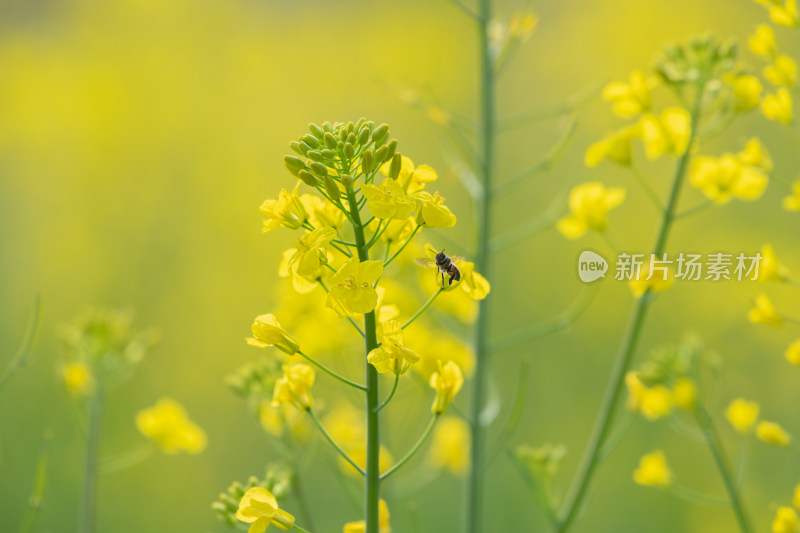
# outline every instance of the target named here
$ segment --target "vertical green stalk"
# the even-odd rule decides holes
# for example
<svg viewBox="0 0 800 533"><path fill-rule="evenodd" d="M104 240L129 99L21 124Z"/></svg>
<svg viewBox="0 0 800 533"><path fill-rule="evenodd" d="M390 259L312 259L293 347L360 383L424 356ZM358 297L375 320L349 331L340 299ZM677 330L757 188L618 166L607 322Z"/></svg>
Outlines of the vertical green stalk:
<svg viewBox="0 0 800 533"><path fill-rule="evenodd" d="M376 326L376 320L374 311L364 314L365 361L366 371L366 418L367 434L365 484L365 509L366 533L378 533L379 527L379 518L378 514L380 493L380 480L379 459L380 443L378 410L379 402L379 386L377 369L366 360L366 354L377 347ZM347 194L353 225L359 261L363 262L369 260L369 252L365 241L364 230L361 220L357 202L352 187L348 187Z"/></svg>
<svg viewBox="0 0 800 533"><path fill-rule="evenodd" d="M482 194L479 201L476 269L487 278L491 280L489 239L490 235L492 176L495 147L495 77L490 47L488 28L491 18L491 0L480 0L478 18L480 65L480 121L482 133L481 168ZM467 533L476 533L482 530L482 511L483 505L485 433L481 418L486 396L489 350L489 297L480 301L476 325L475 349L476 361L469 417L471 433L471 444L470 467L465 508Z"/></svg>
<svg viewBox="0 0 800 533"><path fill-rule="evenodd" d="M554 526L555 531L562 533L568 531L581 508L583 501L600 458L600 451L606 441L612 425L615 410L623 389L624 378L636 350L647 312L652 300L652 296L649 290L638 301L630 319L612 370L611 377L603 397L599 413L577 475L567 495L559 521ZM678 201L695 138L701 110L702 97L705 85L702 81L697 84L697 92L691 114L691 132L687 147L677 164L671 190L653 248L653 253L659 256L663 253L675 215Z"/></svg>
<svg viewBox="0 0 800 533"><path fill-rule="evenodd" d="M753 530L746 512L740 498L739 492L734 481L731 466L724 448L712 420L710 416L703 406L697 405L695 412L696 419L706 438L708 444L728 493L731 505L734 511L742 533L751 533Z"/></svg>
<svg viewBox="0 0 800 533"><path fill-rule="evenodd" d="M92 533L95 529L97 480L98 468L98 458L101 428L102 406L103 396L102 389L99 385L97 391L89 400L88 415L89 420L86 447L82 498L80 510L78 532L83 533Z"/></svg>

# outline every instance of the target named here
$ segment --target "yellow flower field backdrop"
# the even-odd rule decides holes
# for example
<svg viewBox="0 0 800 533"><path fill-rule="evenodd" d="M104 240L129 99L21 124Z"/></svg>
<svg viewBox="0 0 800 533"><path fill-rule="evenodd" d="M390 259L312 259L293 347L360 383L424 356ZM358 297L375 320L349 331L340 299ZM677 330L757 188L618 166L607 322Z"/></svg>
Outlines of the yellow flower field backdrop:
<svg viewBox="0 0 800 533"><path fill-rule="evenodd" d="M39 292L44 308L31 360L0 392L0 530L17 531L24 520L45 441L49 449L46 480L34 531L75 531L85 443L75 398L94 385L80 365L64 367L64 342L75 317L96 306L130 310L144 355L129 377L107 396L99 455L112 458L146 446L148 434L164 452L99 477L97 531L227 531L210 506L233 481L265 476L267 464L281 459L268 434L275 412L253 412L224 379L266 353L246 344L254 317L273 312L289 287L277 277L283 253L298 237L280 228L263 235L260 204L297 184L282 162L290 141L308 132L308 122L372 120L390 124L401 153L438 170L437 189L460 222L452 229L424 230L418 240L474 261L474 220L468 195L457 176L457 151L437 123L462 115L477 120L478 56L475 32L468 19L448 2L107 1L8 1L0 9L0 370L17 351ZM491 284L493 337L548 321L585 293L575 271L579 252L590 248L609 258L619 249L647 253L659 218L633 173L586 150L627 123L599 93L608 82L625 81L634 70L650 71L663 46L705 32L737 40L739 55L773 95L763 105L739 118L696 153L709 166L746 149L756 136L772 157L768 185L757 201L742 201L748 190L676 222L667 251L754 253L769 244L791 280L800 280L799 215L790 184L798 178L800 132L772 83L795 85L790 65L760 73L766 63L748 47L748 37L770 19L762 5L749 1L568 1L531 3L539 24L505 67L496 90L500 120L578 95L590 95L575 115L576 133L557 166L498 199L493 231L508 235L541 213L553 213L551 228L495 253ZM747 472L742 495L756 531L770 531L777 513L792 529L791 500L800 478L798 399L800 288L785 282L674 282L650 310L632 369L640 370L654 349L699 337L719 370L717 401L708 407L737 472ZM490 443L509 425L523 359L529 375L519 423L506 447L550 445L566 453L551 483L555 496L564 496L582 454L635 297L610 271L582 316L569 329L496 352L488 397L501 412L489 431ZM657 486L673 481L724 501L727 495L706 445L689 440L658 414L664 407L653 394L637 416L619 414L631 425L618 445L599 467L574 532L737 531L731 508L688 502ZM466 383L423 450L395 478L385 493L393 531L457 531L461 527L466 458L460 444L472 373L468 354L462 358ZM358 495L348 494L348 471L305 418L291 430L312 453L300 470L315 532L341 531L344 524L364 518ZM485 515L488 531L546 530L545 513L504 449L487 473ZM425 378L401 382L384 426L383 456L390 465L411 447L428 422L435 360L426 359L415 370ZM496 172L499 185L536 164L573 123L567 114L499 132ZM566 211L571 187L595 181L626 194L609 200L607 240L577 218L561 231L581 238L568 240L555 227ZM342 443L362 441L347 405L362 401L318 371L312 398ZM333 312L325 323L278 319L307 352L353 331ZM664 156L650 164L638 141L632 159L658 196L667 195L675 157ZM725 195L700 177L685 185L679 211ZM391 354L404 348L455 351L450 339L407 332ZM460 321L475 313L473 301L448 292L436 302ZM772 24L781 54L800 58L800 32ZM494 14L505 23L526 5L496 1ZM675 102L663 86L652 93L657 116ZM692 404L692 391L673 383L674 410ZM345 373L363 378L362 359L334 363ZM303 305L325 307L319 291L286 314L303 317ZM431 293L433 271L421 271L420 282ZM292 497L280 507L301 515ZM745 101L753 87L737 86Z"/></svg>

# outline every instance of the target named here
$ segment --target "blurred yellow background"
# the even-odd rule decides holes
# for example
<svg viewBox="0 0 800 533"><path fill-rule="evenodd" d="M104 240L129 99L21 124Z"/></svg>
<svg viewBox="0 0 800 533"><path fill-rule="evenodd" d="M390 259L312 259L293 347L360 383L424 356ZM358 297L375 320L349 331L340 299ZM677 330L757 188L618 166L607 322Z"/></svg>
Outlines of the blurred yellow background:
<svg viewBox="0 0 800 533"><path fill-rule="evenodd" d="M135 412L167 394L179 400L209 435L209 448L200 456L157 456L136 468L100 480L99 531L224 531L209 505L230 482L261 474L272 457L266 435L222 378L258 354L244 344L253 316L271 311L280 253L293 239L288 233L260 234L259 203L297 181L283 168L282 157L309 121L369 119L389 123L403 153L440 171L439 187L462 223L449 235L470 249L469 200L452 171L449 145L435 125L399 101L388 87L409 86L436 99L444 108L475 117L478 53L471 23L446 2L284 2L261 0L4 0L0 12L0 366L18 347L36 292L43 294L44 315L32 365L16 376L0 397L0 532L17 529L32 485L42 430L53 429L53 456L38 531L74 531L83 442L58 375L57 327L91 305L131 308L141 326L158 328L162 340L129 381L109 396L102 445L104 455L119 453L143 441L133 423ZM536 1L539 28L502 77L498 93L500 114L531 110L650 65L663 44L706 31L743 41L766 14L751 0ZM569 451L555 486L565 488L583 449L632 300L625 285L606 279L590 308L573 329L496 355L495 366L505 410L512 399L521 357L529 357L532 375L521 425L512 443L565 443ZM759 400L765 414L800 436L797 406L800 370L788 367L781 354L798 330L773 331L746 322L752 296L764 289L787 314L800 316L797 289L742 283L679 283L653 306L640 353L693 331L724 358L723 402L738 395ZM731 510L693 507L662 492L633 485L631 474L641 455L659 446L667 452L676 475L687 485L722 496L723 490L707 449L675 434L668 426L637 419L624 442L602 466L576 532L733 531ZM552 230L498 254L493 279L493 331L499 334L545 320L567 307L580 290L573 268L578 252L587 247L609 253L596 234L571 243ZM586 146L622 123L598 97L580 112L576 141L559 167L504 199L495 223L498 233L522 223L575 183L594 179L630 189L625 203L611 214L612 236L625 249L647 251L658 219L629 175L608 164L589 171L582 163ZM787 188L775 179L759 203L738 203L707 211L678 225L667 248L676 251L755 251L769 241L787 267L800 273L799 216L779 209ZM800 477L798 453L752 444L745 497L759 531L766 531L776 502L786 502ZM445 475L419 493L390 501L395 531L452 531L460 523L461 481ZM544 527L544 518L518 474L503 457L493 464L487 486L490 531L529 531ZM774 156L777 175L796 177L798 133L752 114L704 149L704 154L738 150L741 139L758 134ZM306 482L319 531L339 531L343 522L360 518L361 511L331 488L338 482L325 449L317 454ZM535 164L565 124L554 118L501 135L498 181ZM642 167L660 192L667 191L670 165L665 161ZM388 445L400 455L417 433L393 432ZM779 31L782 48L795 56L800 50L797 33ZM426 406L410 392L405 397L422 425ZM499 1L495 13L506 19L520 4ZM702 196L687 187L683 207L694 205Z"/></svg>

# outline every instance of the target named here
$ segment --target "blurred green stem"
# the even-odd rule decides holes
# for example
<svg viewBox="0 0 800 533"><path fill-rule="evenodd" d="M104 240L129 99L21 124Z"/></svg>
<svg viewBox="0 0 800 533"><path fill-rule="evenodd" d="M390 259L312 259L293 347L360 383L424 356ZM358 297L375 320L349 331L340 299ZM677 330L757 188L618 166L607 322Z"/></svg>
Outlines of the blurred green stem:
<svg viewBox="0 0 800 533"><path fill-rule="evenodd" d="M83 490L80 511L78 532L83 533L92 533L95 529L98 458L101 429L102 408L103 396L102 388L99 383L97 390L89 401L88 416L89 420L84 467Z"/></svg>
<svg viewBox="0 0 800 533"><path fill-rule="evenodd" d="M482 187L477 215L478 238L475 269L488 279L491 279L490 265L491 203L493 186L492 179L495 151L496 104L495 99L495 72L491 55L491 44L489 40L489 29L492 11L491 0L479 0L478 5L478 22L480 65L480 114L481 142L480 175ZM484 478L485 428L482 413L486 402L489 360L489 307L491 296L480 301L476 325L475 350L476 363L469 415L471 439L470 465L465 507L467 533L477 533L482 530L483 492L485 488Z"/></svg>
<svg viewBox="0 0 800 533"><path fill-rule="evenodd" d="M380 479L383 480L398 470L416 454L430 435L440 415L438 413L433 415L422 435L408 453L381 476Z"/></svg>
<svg viewBox="0 0 800 533"><path fill-rule="evenodd" d="M28 510L19 531L22 533L31 533L34 529L38 512L41 507L44 490L46 485L48 465L52 435L48 429L43 438L42 450L38 461L34 487L28 503Z"/></svg>
<svg viewBox="0 0 800 533"><path fill-rule="evenodd" d="M638 299L613 366L610 380L605 391L599 412L578 472L562 507L562 511L554 530L560 533L568 531L579 512L600 459L600 453L609 435L611 429L615 411L623 388L624 378L636 350L641 332L644 326L648 309L653 300L653 296L649 289L644 295ZM657 257L663 253L673 222L682 186L691 155L701 112L701 105L705 84L702 80L697 83L695 98L691 111L691 131L687 146L677 164L670 193L653 248L653 252Z"/></svg>
<svg viewBox="0 0 800 533"><path fill-rule="evenodd" d="M37 294L33 310L22 345L12 359L4 372L0 376L0 390L2 390L16 372L28 363L29 355L38 331L41 317L41 295Z"/></svg>

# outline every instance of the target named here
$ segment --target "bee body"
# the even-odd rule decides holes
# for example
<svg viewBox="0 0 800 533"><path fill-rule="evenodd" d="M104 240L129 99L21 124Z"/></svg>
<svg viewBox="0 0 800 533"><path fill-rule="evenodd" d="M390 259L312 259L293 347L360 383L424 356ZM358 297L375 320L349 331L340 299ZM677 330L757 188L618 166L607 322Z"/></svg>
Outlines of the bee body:
<svg viewBox="0 0 800 533"><path fill-rule="evenodd" d="M445 275L449 276L448 285L452 285L453 281L460 281L461 277L460 271L451 258L442 251L436 254L434 260L439 272L442 277L442 287L444 287Z"/></svg>

